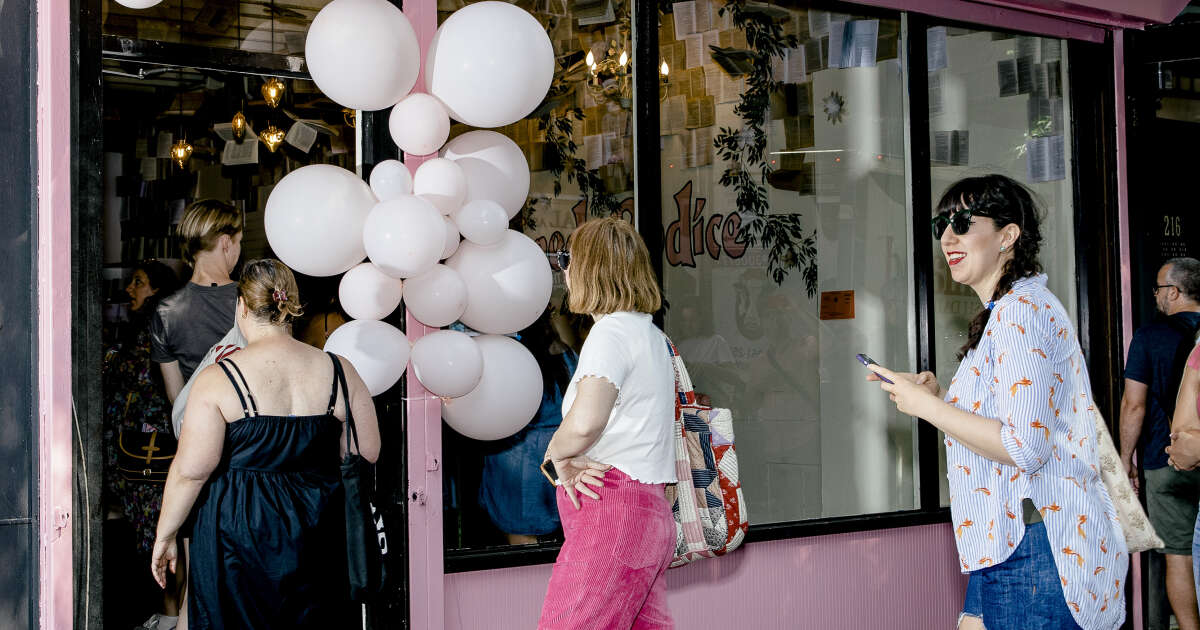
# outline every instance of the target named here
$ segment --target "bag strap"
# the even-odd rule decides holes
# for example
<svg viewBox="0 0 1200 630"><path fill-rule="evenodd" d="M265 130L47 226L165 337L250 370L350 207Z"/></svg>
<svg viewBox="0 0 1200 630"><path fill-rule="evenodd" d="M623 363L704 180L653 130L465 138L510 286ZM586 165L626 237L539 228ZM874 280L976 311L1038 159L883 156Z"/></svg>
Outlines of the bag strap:
<svg viewBox="0 0 1200 630"><path fill-rule="evenodd" d="M334 394L334 404L336 404L336 387L340 387L345 401L346 415L346 453L360 453L359 442L355 424L352 413L347 383L342 365L339 359L332 353L327 353L330 357L333 363L336 383ZM351 450L351 440L353 440L353 450Z"/></svg>
<svg viewBox="0 0 1200 630"><path fill-rule="evenodd" d="M695 404L695 396L694 389L691 384L690 376L687 372L686 368L673 342L664 334L668 352L675 378L675 383L677 406Z"/></svg>

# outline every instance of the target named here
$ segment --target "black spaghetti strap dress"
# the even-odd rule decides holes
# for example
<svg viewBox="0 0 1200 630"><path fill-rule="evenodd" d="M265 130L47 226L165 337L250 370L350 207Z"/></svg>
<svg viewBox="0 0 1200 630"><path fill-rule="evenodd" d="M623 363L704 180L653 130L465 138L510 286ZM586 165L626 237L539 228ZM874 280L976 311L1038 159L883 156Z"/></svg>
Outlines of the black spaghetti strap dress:
<svg viewBox="0 0 1200 630"><path fill-rule="evenodd" d="M344 506L339 467L342 424L333 414L338 388L335 376L327 412L319 416L261 416L239 368L229 359L219 362L240 397L246 417L227 424L222 459L199 495L193 515L188 610L192 630L262 630L308 628L340 628L356 615L350 600L346 565Z"/></svg>

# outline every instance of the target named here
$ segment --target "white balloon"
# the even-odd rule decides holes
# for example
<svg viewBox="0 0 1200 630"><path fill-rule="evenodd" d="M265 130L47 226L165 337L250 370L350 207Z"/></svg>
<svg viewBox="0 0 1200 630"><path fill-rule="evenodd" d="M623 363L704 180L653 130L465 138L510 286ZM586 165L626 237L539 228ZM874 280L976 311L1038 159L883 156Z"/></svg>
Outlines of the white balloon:
<svg viewBox="0 0 1200 630"><path fill-rule="evenodd" d="M423 336L412 345L411 362L416 377L425 389L440 397L460 397L472 391L479 384L483 368L483 357L478 345L465 333L449 330L442 330Z"/></svg>
<svg viewBox="0 0 1200 630"><path fill-rule="evenodd" d="M442 264L438 264L426 273L407 279L405 289L405 304L409 312L419 321L427 326L436 328L448 325L459 319L467 305L467 288L461 277L457 272Z"/></svg>
<svg viewBox="0 0 1200 630"><path fill-rule="evenodd" d="M472 126L490 128L510 124L527 116L542 102L552 82L555 60L553 47L544 27L529 13L509 3L491 0L468 5L450 15L438 29L429 47L425 68L427 92L439 98L453 118Z"/></svg>
<svg viewBox="0 0 1200 630"><path fill-rule="evenodd" d="M329 337L323 348L348 360L365 383L370 394L376 396L386 391L395 384L404 373L410 354L410 345L404 333L387 323L374 320L354 320L339 326Z"/></svg>
<svg viewBox="0 0 1200 630"><path fill-rule="evenodd" d="M382 320L392 313L401 302L403 289L403 280L389 276L372 263L364 262L346 272L339 284L339 298L342 308L353 318L359 320Z"/></svg>
<svg viewBox="0 0 1200 630"><path fill-rule="evenodd" d="M446 227L446 238L445 243L440 260L448 258L456 252L459 246L461 240L460 233L456 224L450 217L444 216Z"/></svg>
<svg viewBox="0 0 1200 630"><path fill-rule="evenodd" d="M339 104L352 109L374 111L392 106L410 92L416 81L420 68L420 50L413 27L401 10L385 0L334 0L321 9L309 26L305 49L307 66L313 80L324 94Z"/></svg>
<svg viewBox="0 0 1200 630"><path fill-rule="evenodd" d="M437 263L444 246L446 229L444 219L431 204L417 197L405 196L393 200L379 203L370 212L359 235L365 246L367 256L386 274L394 277L405 278L423 273Z"/></svg>
<svg viewBox="0 0 1200 630"><path fill-rule="evenodd" d="M467 288L467 307L459 319L466 325L478 331L491 334L508 334L516 332L532 324L546 308L552 291L552 273L547 259L541 248L523 234L507 229L501 240L493 246L482 246L468 241L462 242L457 253L446 261L446 265L460 274Z"/></svg>
<svg viewBox="0 0 1200 630"><path fill-rule="evenodd" d="M404 195L411 195L413 191L413 177L407 166L400 161L394 160L385 160L375 165L369 177L370 187L379 201L389 201Z"/></svg>
<svg viewBox="0 0 1200 630"><path fill-rule="evenodd" d="M502 239L507 229L509 218L502 207L496 202L484 199L467 202L453 215L454 221L462 234L463 238L476 244L485 246L494 245Z"/></svg>
<svg viewBox="0 0 1200 630"><path fill-rule="evenodd" d="M363 260L366 254L362 238L363 226L368 213L376 200L366 182L350 171L333 165L317 164L300 167L288 174L272 189L265 208L264 227L270 245L276 257L297 272L313 276L331 276L345 272Z"/></svg>
<svg viewBox="0 0 1200 630"><path fill-rule="evenodd" d="M143 9L152 7L160 3L163 0L116 0L117 3L132 9Z"/></svg>
<svg viewBox="0 0 1200 630"><path fill-rule="evenodd" d="M478 440L495 440L510 436L528 424L541 405L543 391L542 376L537 362L529 351L517 341L505 336L484 335L473 338L483 356L483 369L479 384L468 394L445 402L442 409L443 417L447 424L463 435Z"/></svg>
<svg viewBox="0 0 1200 630"><path fill-rule="evenodd" d="M467 183L466 202L482 199L494 200L502 206L511 220L526 203L530 186L530 172L528 162L518 145L509 138L497 132L485 130L476 130L457 136L446 145L443 157L455 161L463 170Z"/></svg>
<svg viewBox="0 0 1200 630"><path fill-rule="evenodd" d="M462 206L466 193L466 180L462 168L453 161L442 158L433 158L424 162L418 167L414 176L413 190L415 194L421 196L432 203L444 214L449 215Z"/></svg>
<svg viewBox="0 0 1200 630"><path fill-rule="evenodd" d="M389 118L389 127L392 139L405 154L424 155L435 153L447 140L450 128L450 121L444 107L435 97L422 93L412 93L394 106Z"/></svg>

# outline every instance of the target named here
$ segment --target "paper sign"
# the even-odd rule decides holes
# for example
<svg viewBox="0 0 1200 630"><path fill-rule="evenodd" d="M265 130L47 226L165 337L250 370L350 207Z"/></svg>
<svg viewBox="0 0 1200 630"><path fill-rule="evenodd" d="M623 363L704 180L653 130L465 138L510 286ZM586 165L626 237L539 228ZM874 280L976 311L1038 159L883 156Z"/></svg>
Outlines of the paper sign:
<svg viewBox="0 0 1200 630"><path fill-rule="evenodd" d="M835 291L821 292L819 316L821 320L846 319L854 319L855 315L854 306L854 291L849 289L844 291Z"/></svg>
<svg viewBox="0 0 1200 630"><path fill-rule="evenodd" d="M317 131L310 126L302 122L298 122L293 124L286 134L285 141L289 144L297 148L306 153L312 148L317 136Z"/></svg>

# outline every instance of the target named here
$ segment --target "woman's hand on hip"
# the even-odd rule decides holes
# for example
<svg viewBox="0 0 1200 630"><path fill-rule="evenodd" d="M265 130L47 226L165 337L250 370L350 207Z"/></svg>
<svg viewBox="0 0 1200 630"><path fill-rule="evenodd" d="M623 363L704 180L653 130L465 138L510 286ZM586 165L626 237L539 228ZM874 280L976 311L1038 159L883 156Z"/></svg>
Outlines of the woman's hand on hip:
<svg viewBox="0 0 1200 630"><path fill-rule="evenodd" d="M604 472L610 469L611 465L601 463L582 455L569 458L552 460L560 482L573 506L578 510L581 506L577 493L582 494L596 500L600 499L599 495L590 487L603 487L603 480Z"/></svg>
<svg viewBox="0 0 1200 630"><path fill-rule="evenodd" d="M867 365L875 378L868 377L869 380L879 380L881 390L889 393L890 400L896 403L897 409L904 414L927 418L929 411L943 401L936 395L940 389L931 371L918 374L894 372L876 364ZM890 384L878 379L879 375L894 381Z"/></svg>
<svg viewBox="0 0 1200 630"><path fill-rule="evenodd" d="M1171 444L1164 450L1169 456L1169 462L1176 470L1194 470L1200 462L1200 430L1185 430L1170 434Z"/></svg>

